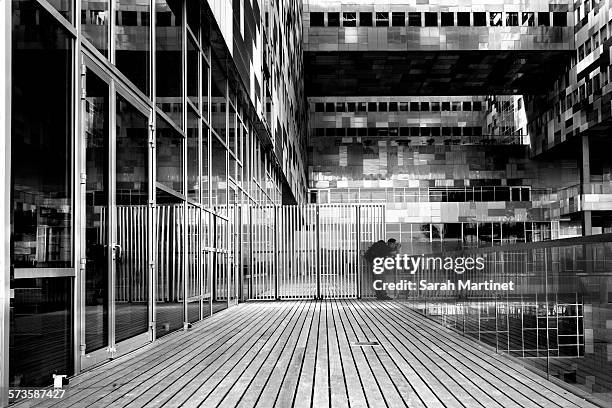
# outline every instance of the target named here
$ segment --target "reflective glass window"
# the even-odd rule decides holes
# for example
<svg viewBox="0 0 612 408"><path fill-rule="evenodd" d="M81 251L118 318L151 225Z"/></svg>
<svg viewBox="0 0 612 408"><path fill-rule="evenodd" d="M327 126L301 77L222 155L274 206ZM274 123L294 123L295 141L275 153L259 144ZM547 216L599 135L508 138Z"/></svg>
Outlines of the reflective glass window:
<svg viewBox="0 0 612 408"><path fill-rule="evenodd" d="M71 150L72 130L72 39L46 11L37 7L31 7L38 12L38 18L33 21L22 19L21 9L14 9L14 22L12 56L12 120L11 124L12 170L12 203L13 215L12 246L12 262L15 267L69 267L72 263L71 223L72 213L72 154Z"/></svg>
<svg viewBox="0 0 612 408"><path fill-rule="evenodd" d="M341 24L345 27L356 27L357 23L357 16L356 12L344 12L343 15L343 24Z"/></svg>
<svg viewBox="0 0 612 408"><path fill-rule="evenodd" d="M150 61L150 50L149 46L150 38L150 7L148 2L139 2L135 6L133 1L125 0L115 0L114 6L117 11L118 17L115 26L115 64L119 70L141 90L144 94L149 95Z"/></svg>
<svg viewBox="0 0 612 408"><path fill-rule="evenodd" d="M109 0L103 1L82 0L81 5L81 30L84 37L91 42L93 46L97 49L106 57L108 57L108 41L109 19Z"/></svg>
<svg viewBox="0 0 612 408"><path fill-rule="evenodd" d="M182 128L182 63L182 59L181 0L156 0L156 68L156 82L157 104L178 126Z"/></svg>
<svg viewBox="0 0 612 408"><path fill-rule="evenodd" d="M170 189L176 192L183 193L183 136L159 115L157 119L156 140L156 149L155 149L157 161L157 182Z"/></svg>

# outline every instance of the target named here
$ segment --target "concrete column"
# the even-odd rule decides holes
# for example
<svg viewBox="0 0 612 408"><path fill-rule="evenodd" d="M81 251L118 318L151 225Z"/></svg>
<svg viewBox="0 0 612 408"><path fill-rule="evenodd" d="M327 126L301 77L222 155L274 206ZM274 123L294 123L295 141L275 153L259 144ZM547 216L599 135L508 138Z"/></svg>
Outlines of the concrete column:
<svg viewBox="0 0 612 408"><path fill-rule="evenodd" d="M0 407L8 407L9 363L8 354L9 350L10 306L10 208L11 132L11 17L11 0L0 0L0 164L0 223Z"/></svg>
<svg viewBox="0 0 612 408"><path fill-rule="evenodd" d="M590 181L590 149L589 138L587 134L583 134L581 137L581 149L580 172L580 194L581 206L584 206L584 194L588 194L591 190ZM582 235L585 236L592 235L592 226L591 211L582 210Z"/></svg>

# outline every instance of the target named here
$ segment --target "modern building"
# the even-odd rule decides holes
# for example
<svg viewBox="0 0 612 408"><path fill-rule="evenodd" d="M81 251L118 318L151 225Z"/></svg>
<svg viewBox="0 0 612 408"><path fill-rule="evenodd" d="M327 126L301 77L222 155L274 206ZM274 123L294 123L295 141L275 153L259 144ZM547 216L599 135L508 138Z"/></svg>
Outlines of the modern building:
<svg viewBox="0 0 612 408"><path fill-rule="evenodd" d="M404 296L402 300L411 307L512 356L532 361L534 367L605 399L612 399L612 322L609 257L612 223L612 163L609 136L612 113L612 17L609 0L440 1L204 0L12 0L0 4L0 70L3 182L0 187L0 326L0 407L8 404L7 388L50 386L54 374L73 376L138 349L168 334L186 329L216 312L250 300L371 297L373 293L362 254L373 241L392 237L401 243L400 254L489 254L491 277L503 275L502 264L523 278L520 295L482 299L477 293ZM584 273L586 278L564 282L562 277ZM568 237L567 244L545 243ZM441 271L431 268L429 277L440 276Z"/></svg>

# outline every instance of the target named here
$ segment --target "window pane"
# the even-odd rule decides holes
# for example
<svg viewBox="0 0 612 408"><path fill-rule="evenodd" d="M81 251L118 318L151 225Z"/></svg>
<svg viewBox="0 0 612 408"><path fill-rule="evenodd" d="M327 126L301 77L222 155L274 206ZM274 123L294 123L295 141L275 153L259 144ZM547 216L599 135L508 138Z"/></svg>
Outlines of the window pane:
<svg viewBox="0 0 612 408"><path fill-rule="evenodd" d="M389 13L387 12L377 12L376 15L376 26L389 26Z"/></svg>
<svg viewBox="0 0 612 408"><path fill-rule="evenodd" d="M421 19L421 13L419 12L409 12L408 15L408 25L411 26L415 26L420 27L422 26Z"/></svg>
<svg viewBox="0 0 612 408"><path fill-rule="evenodd" d="M442 12L441 15L441 26L454 26L454 13L450 12Z"/></svg>
<svg viewBox="0 0 612 408"><path fill-rule="evenodd" d="M208 127L203 123L202 133L201 160L202 171L201 184L202 202L204 205L208 205L210 187L209 184L209 141L210 133Z"/></svg>
<svg viewBox="0 0 612 408"><path fill-rule="evenodd" d="M149 175L148 169L149 135L148 118L118 95L116 107L117 111L116 124L116 164L117 242L122 248L121 256L116 260L115 306L116 310L115 323L116 342L118 342L149 331L148 283L149 265L146 247L148 232L147 223Z"/></svg>
<svg viewBox="0 0 612 408"><path fill-rule="evenodd" d="M24 20L20 10L14 10L15 20L13 33L12 113L12 205L14 217L12 259L14 267L68 267L72 265L71 222L72 205L71 194L71 119L72 39L46 11L37 7L38 20Z"/></svg>
<svg viewBox="0 0 612 408"><path fill-rule="evenodd" d="M500 12L490 12L490 26L501 26L502 24L502 13Z"/></svg>
<svg viewBox="0 0 612 408"><path fill-rule="evenodd" d="M401 12L393 12L392 15L392 25L395 26L405 26L405 13Z"/></svg>
<svg viewBox="0 0 612 408"><path fill-rule="evenodd" d="M457 15L457 25L460 26L470 26L470 13L468 12L458 12Z"/></svg>
<svg viewBox="0 0 612 408"><path fill-rule="evenodd" d="M157 119L156 140L157 174L157 182L179 193L183 193L183 151L182 149L183 137L162 118L159 115Z"/></svg>
<svg viewBox="0 0 612 408"><path fill-rule="evenodd" d="M425 26L431 27L434 26L438 26L438 20L437 22L438 17L436 12L425 12Z"/></svg>
<svg viewBox="0 0 612 408"><path fill-rule="evenodd" d="M211 137L212 147L211 145L212 163L211 172L212 170L211 183L212 205L219 213L224 213L226 209L225 206L227 202L227 150L219 140L215 137Z"/></svg>
<svg viewBox="0 0 612 408"><path fill-rule="evenodd" d="M139 3L136 11L130 11L134 9L133 1L123 0L115 0L115 6L118 16L115 29L115 44L116 48L115 55L117 68L145 94L149 96L149 83L150 73L149 69L150 55L149 43L150 37L150 8L147 3Z"/></svg>
<svg viewBox="0 0 612 408"><path fill-rule="evenodd" d="M184 316L183 309L183 286L182 282L183 270L183 246L176 242L182 242L182 232L184 209L182 202L158 189L158 201L156 216L157 236L160 238L155 241L157 252L157 291L155 314L157 339L183 327ZM159 199L161 195L164 199L162 204Z"/></svg>
<svg viewBox="0 0 612 408"><path fill-rule="evenodd" d="M72 8L73 0L47 0L47 2L61 14L65 18L69 21L72 21L72 17L73 7Z"/></svg>
<svg viewBox="0 0 612 408"><path fill-rule="evenodd" d="M340 17L338 12L329 12L328 15L328 26L331 27L338 27L340 24Z"/></svg>
<svg viewBox="0 0 612 408"><path fill-rule="evenodd" d="M182 44L181 25L181 0L156 0L156 82L157 104L165 113L169 115L176 124L182 127L182 108L181 51Z"/></svg>
<svg viewBox="0 0 612 408"><path fill-rule="evenodd" d="M108 41L109 19L109 1L98 1L82 0L81 5L81 29L84 37L90 41L104 56L108 57Z"/></svg>
<svg viewBox="0 0 612 408"><path fill-rule="evenodd" d="M86 181L85 190L86 204L85 208L86 228L85 238L86 242L86 293L85 302L86 316L85 333L86 353L92 352L108 345L108 291L109 287L108 272L108 225L107 221L109 212L109 110L109 87L92 72L87 72L86 79L86 89L85 112L89 113L84 118L84 141L86 145Z"/></svg>
<svg viewBox="0 0 612 408"><path fill-rule="evenodd" d="M224 141L226 136L226 77L224 71L217 61L217 60L213 58L211 76L211 120L213 129Z"/></svg>
<svg viewBox="0 0 612 408"><path fill-rule="evenodd" d="M538 12L538 25L541 26L550 26L550 13L546 12Z"/></svg>
<svg viewBox="0 0 612 408"><path fill-rule="evenodd" d="M522 15L522 19L521 24L524 26L534 26L534 13L532 12L523 12Z"/></svg>
<svg viewBox="0 0 612 408"><path fill-rule="evenodd" d="M188 35L187 46L187 97L195 106L199 108L198 103L198 78L199 80L198 71L198 62L200 58L199 50Z"/></svg>
<svg viewBox="0 0 612 408"><path fill-rule="evenodd" d="M196 201L196 202L200 202L199 191L200 191L199 172L199 127L200 121L197 115L188 109L187 124L187 197Z"/></svg>
<svg viewBox="0 0 612 408"><path fill-rule="evenodd" d="M476 26L486 26L486 13L484 12L474 12L473 15L473 25Z"/></svg>
<svg viewBox="0 0 612 408"><path fill-rule="evenodd" d="M202 72L201 85L202 93L201 97L202 109L202 116L207 120L209 119L208 115L209 101L210 92L209 91L209 78L210 70L208 64L204 58L202 58Z"/></svg>
<svg viewBox="0 0 612 408"><path fill-rule="evenodd" d="M322 12L311 12L310 15L310 26L313 27L323 27L324 25L324 13Z"/></svg>
<svg viewBox="0 0 612 408"><path fill-rule="evenodd" d="M372 13L370 12L361 12L359 13L360 17L360 26L372 26Z"/></svg>
<svg viewBox="0 0 612 408"><path fill-rule="evenodd" d="M12 183L11 199L12 223L11 261L13 267L68 267L72 265L71 234L72 195L71 186L71 117L72 40L48 13L31 2L13 2L12 59L12 133L1 137L11 137L12 151L11 169ZM8 383L12 387L40 387L51 385L53 372L72 374L72 327L73 278L41 278L37 279L11 279L10 285L14 295L10 300L10 327ZM37 18L25 18L28 11ZM8 259L5 273L9 273Z"/></svg>
<svg viewBox="0 0 612 408"><path fill-rule="evenodd" d="M346 27L356 27L357 19L356 13L354 12L347 12L343 13L343 26Z"/></svg>

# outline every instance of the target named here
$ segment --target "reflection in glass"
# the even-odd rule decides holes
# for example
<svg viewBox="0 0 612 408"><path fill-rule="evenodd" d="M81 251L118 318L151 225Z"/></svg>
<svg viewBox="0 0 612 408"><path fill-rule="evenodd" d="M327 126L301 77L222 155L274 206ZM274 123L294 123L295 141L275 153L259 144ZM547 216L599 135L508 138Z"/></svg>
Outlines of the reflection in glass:
<svg viewBox="0 0 612 408"><path fill-rule="evenodd" d="M226 102L227 88L225 71L219 63L213 57L211 75L211 120L213 129L218 135L225 143L226 137Z"/></svg>
<svg viewBox="0 0 612 408"><path fill-rule="evenodd" d="M157 175L157 182L170 189L180 193L183 193L183 136L176 131L173 127L159 116L157 120L156 139Z"/></svg>
<svg viewBox="0 0 612 408"><path fill-rule="evenodd" d="M202 279L202 251L200 247L201 230L200 226L201 216L200 209L192 205L188 205L187 232L188 236L187 249L188 258L187 283L187 314L187 322L194 322L200 319Z"/></svg>
<svg viewBox="0 0 612 408"><path fill-rule="evenodd" d="M200 121L197 115L189 109L187 119L187 197L197 202L200 202L199 191L200 193L199 165L199 127Z"/></svg>
<svg viewBox="0 0 612 408"><path fill-rule="evenodd" d="M12 6L13 19L12 40L12 100L11 135L1 137L11 137L12 151L12 189L11 264L16 269L24 267L72 267L71 232L72 203L71 198L71 128L72 54L73 40L49 14L33 2L13 1ZM14 295L10 300L9 373L5 373L11 387L40 387L50 385L53 372L71 375L73 370L72 351L72 324L73 278L39 278L35 279L14 279L9 283ZM53 6L68 9L69 2L53 2Z"/></svg>
<svg viewBox="0 0 612 408"><path fill-rule="evenodd" d="M108 324L108 306L109 272L108 268L109 226L109 133L108 122L109 91L108 85L96 76L93 72L89 71L86 76L86 98L84 104L84 140L86 151L85 231L86 253L85 334L86 353L94 351L108 346L109 329Z"/></svg>
<svg viewBox="0 0 612 408"><path fill-rule="evenodd" d="M608 402L612 401L612 385L609 380L612 374L609 353L612 330L606 323L609 307L609 295L604 288L609 288L612 282L612 242L596 243L558 240L536 245L525 244L464 251L459 257L485 258L485 269L466 271L460 279L478 282L513 282L516 288L510 291L472 290L450 290L429 294L413 292L405 294L409 306L468 336L494 347L500 352L519 358L523 365L534 368ZM439 268L427 272L426 279L432 282L444 282L449 278L448 271ZM519 238L522 232L519 228L508 231L509 236ZM528 229L536 230L539 225L531 225Z"/></svg>
<svg viewBox="0 0 612 408"><path fill-rule="evenodd" d="M128 0L115 0L116 19L115 30L115 64L124 75L136 85L141 91L147 95L149 94L149 78L150 74L149 67L150 51L149 47L150 37L150 0L137 0L136 2Z"/></svg>
<svg viewBox="0 0 612 408"><path fill-rule="evenodd" d="M207 125L203 124L202 136L201 157L201 165L202 169L201 182L202 204L206 206L210 206L209 202L210 194L209 161L209 139L211 136Z"/></svg>
<svg viewBox="0 0 612 408"><path fill-rule="evenodd" d="M46 11L29 4L14 1L12 41L12 132L11 136L12 152L12 204L13 214L12 241L12 262L15 268L26 267L68 267L72 265L71 235L71 119L72 40ZM44 69L40 68L44 60Z"/></svg>
<svg viewBox="0 0 612 408"><path fill-rule="evenodd" d="M158 189L157 191L158 203L156 210L156 218L157 234L156 238L157 254L156 320L156 334L158 338L183 327L184 318L183 313L183 301L184 297L183 284L183 278L184 240L183 236L184 224L184 207L182 201Z"/></svg>
<svg viewBox="0 0 612 408"><path fill-rule="evenodd" d="M204 119L208 120L208 115L209 99L208 101L209 93L209 76L210 70L207 63L206 59L202 58L202 71L201 86L202 92L201 90L202 106L202 114Z"/></svg>
<svg viewBox="0 0 612 408"><path fill-rule="evenodd" d="M115 281L115 341L118 342L148 331L149 314L148 316L149 284L147 243L148 237L147 221L148 217L148 180L148 118L119 96L117 100L116 137L116 166L117 242L120 246L120 251L115 261L116 270Z"/></svg>
<svg viewBox="0 0 612 408"><path fill-rule="evenodd" d="M57 373L69 375L73 374L72 345L72 295L73 278L40 278L38 279L18 279L11 283L15 298L10 300L10 328L9 363L10 370L9 383L11 387L42 387L52 384L52 374Z"/></svg>
<svg viewBox="0 0 612 408"><path fill-rule="evenodd" d="M81 3L81 28L83 36L87 39L106 57L108 57L108 41L109 19L109 1L91 0L83 0Z"/></svg>
<svg viewBox="0 0 612 408"><path fill-rule="evenodd" d="M72 22L73 20L72 16L73 12L72 0L47 0L48 3L54 8L67 20Z"/></svg>
<svg viewBox="0 0 612 408"><path fill-rule="evenodd" d="M160 108L171 117L176 124L182 127L182 98L181 59L182 38L181 21L181 0L156 0L156 71L156 81L157 103Z"/></svg>
<svg viewBox="0 0 612 408"><path fill-rule="evenodd" d="M228 221L219 217L215 217L215 225L214 236L215 238L214 247L221 251L212 253L213 261L213 313L228 307L228 291L229 285L228 281L227 236Z"/></svg>
<svg viewBox="0 0 612 408"><path fill-rule="evenodd" d="M187 44L187 97L199 110L198 99L198 81L199 77L198 68L198 64L200 57L199 50L193 41L190 37L188 37Z"/></svg>
<svg viewBox="0 0 612 408"><path fill-rule="evenodd" d="M212 145L211 146L212 164L211 169L211 188L212 204L214 208L221 213L226 213L227 197L227 150L223 144L215 137L211 136Z"/></svg>

